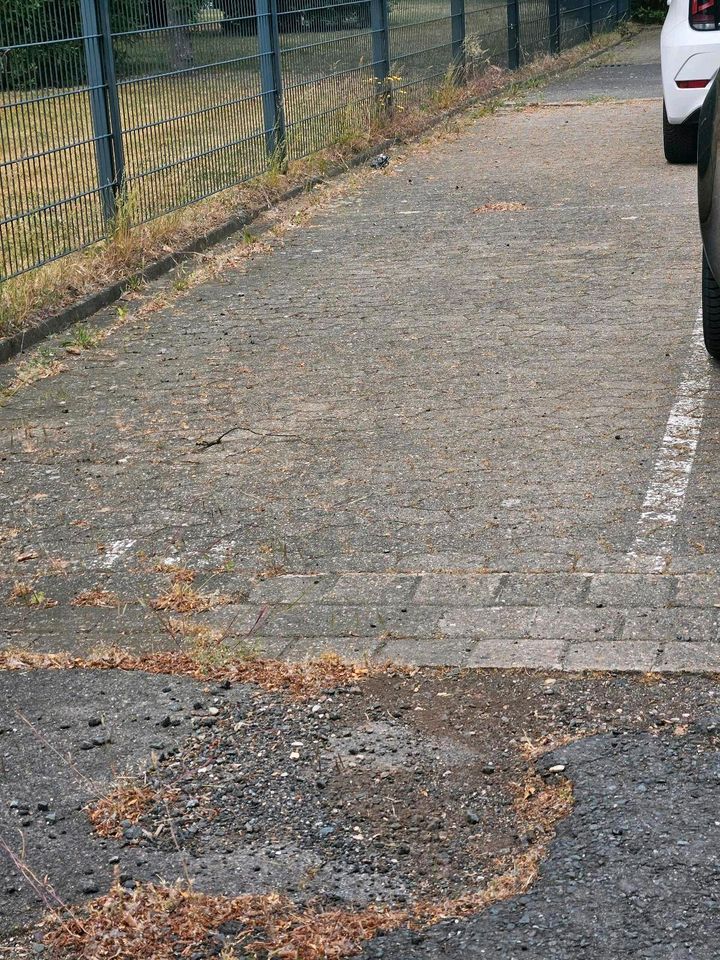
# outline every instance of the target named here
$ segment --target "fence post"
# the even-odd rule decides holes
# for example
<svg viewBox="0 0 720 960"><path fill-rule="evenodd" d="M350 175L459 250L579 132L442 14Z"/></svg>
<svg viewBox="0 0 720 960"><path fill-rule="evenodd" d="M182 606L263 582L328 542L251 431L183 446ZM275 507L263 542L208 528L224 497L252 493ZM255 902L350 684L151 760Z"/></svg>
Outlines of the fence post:
<svg viewBox="0 0 720 960"><path fill-rule="evenodd" d="M385 109L391 106L392 88L389 80L390 70L389 32L388 13L388 0L370 0L373 67L379 101Z"/></svg>
<svg viewBox="0 0 720 960"><path fill-rule="evenodd" d="M101 42L95 0L80 0L81 19L84 49L98 178L103 214L106 221L111 221L115 213L115 192L116 182L111 143L112 138L110 117L107 107L105 79L103 73Z"/></svg>
<svg viewBox="0 0 720 960"><path fill-rule="evenodd" d="M277 5L276 0L256 0L256 10L260 59L261 89L266 147L269 156L277 159L280 166L284 166L286 159L286 127L283 97Z"/></svg>
<svg viewBox="0 0 720 960"><path fill-rule="evenodd" d="M549 0L549 26L550 54L557 55L560 51L560 0Z"/></svg>
<svg viewBox="0 0 720 960"><path fill-rule="evenodd" d="M518 69L520 65L520 17L519 0L507 0L507 31L508 53L508 63L509 69L514 70Z"/></svg>
<svg viewBox="0 0 720 960"><path fill-rule="evenodd" d="M114 182L116 195L122 193L124 187L125 165L122 122L119 99L112 38L112 31L109 12L109 0L99 0L99 26L102 39L102 63L107 95L107 104L112 135L111 139L114 167Z"/></svg>
<svg viewBox="0 0 720 960"><path fill-rule="evenodd" d="M465 0L450 0L452 41L453 80L460 84L465 78L465 43L466 27Z"/></svg>
<svg viewBox="0 0 720 960"><path fill-rule="evenodd" d="M588 18L589 38L592 38L594 33L594 0L588 0Z"/></svg>

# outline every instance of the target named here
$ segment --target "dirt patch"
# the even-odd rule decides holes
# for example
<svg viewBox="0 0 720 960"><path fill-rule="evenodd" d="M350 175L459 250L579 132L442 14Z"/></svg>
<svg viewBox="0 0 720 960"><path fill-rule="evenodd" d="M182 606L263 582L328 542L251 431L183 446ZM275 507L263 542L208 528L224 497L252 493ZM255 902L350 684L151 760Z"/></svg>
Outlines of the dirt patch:
<svg viewBox="0 0 720 960"><path fill-rule="evenodd" d="M193 732L179 748L154 757L149 770L134 782L127 779L89 812L116 858L115 876L107 891L83 908L53 915L45 943L52 956L146 958L276 956L306 960L354 955L368 938L404 925L419 929L446 918L471 916L487 905L530 889L557 827L571 807L572 795L562 762L548 767L542 754L591 735L650 729L673 736L716 705L716 683L708 678L633 679L621 676L552 676L514 672L422 671L365 676L363 683L329 683L300 700L224 682L194 702L188 716ZM177 864L180 850L190 883L148 883L134 863ZM167 728L178 722L179 712L160 721ZM107 953L111 931L117 953Z"/></svg>

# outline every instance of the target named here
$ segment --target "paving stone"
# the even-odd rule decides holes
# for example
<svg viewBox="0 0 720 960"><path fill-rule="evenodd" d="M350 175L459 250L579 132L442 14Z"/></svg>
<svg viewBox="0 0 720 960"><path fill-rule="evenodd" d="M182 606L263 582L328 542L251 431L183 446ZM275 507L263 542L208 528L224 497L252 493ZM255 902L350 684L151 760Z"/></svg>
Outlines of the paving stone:
<svg viewBox="0 0 720 960"><path fill-rule="evenodd" d="M710 644L703 642L686 641L688 642L669 642L664 645L654 669L663 672L720 672L720 644Z"/></svg>
<svg viewBox="0 0 720 960"><path fill-rule="evenodd" d="M668 605L674 596L675 586L675 578L671 576L664 576L604 573L593 576L588 596L588 602L616 608L631 607L656 607Z"/></svg>
<svg viewBox="0 0 720 960"><path fill-rule="evenodd" d="M704 574L717 576L720 570L720 553L708 552L681 553L678 551L673 554L671 562L671 571L676 574Z"/></svg>
<svg viewBox="0 0 720 960"><path fill-rule="evenodd" d="M530 605L528 606L567 605L573 607L578 606L584 602L591 576L587 574L523 574L511 573L505 578L497 599L497 603L512 606Z"/></svg>
<svg viewBox="0 0 720 960"><path fill-rule="evenodd" d="M461 608L447 610L438 623L440 633L449 637L463 636L477 639L503 637L510 639L529 636L535 615L535 609L526 607L506 608Z"/></svg>
<svg viewBox="0 0 720 960"><path fill-rule="evenodd" d="M381 641L370 641L366 638L328 637L304 638L283 644L282 658L294 661L300 661L320 657L327 654L332 653L352 662L360 662L375 658L380 660L391 659L378 652L383 646Z"/></svg>
<svg viewBox="0 0 720 960"><path fill-rule="evenodd" d="M584 642L574 643L569 646L563 660L563 669L570 671L607 670L648 672L653 669L658 656L658 644L650 641L631 641L618 640L610 642L605 641L592 643Z"/></svg>
<svg viewBox="0 0 720 960"><path fill-rule="evenodd" d="M709 610L683 609L664 610L648 609L636 609L628 611L622 633L622 640L654 640L659 642L678 640L702 640L713 642L718 638L717 612Z"/></svg>
<svg viewBox="0 0 720 960"><path fill-rule="evenodd" d="M226 644L234 655L240 657L246 656L248 651L257 656L275 659L282 659L286 654L291 643L286 638L273 638L267 637L261 638L241 636L234 639L228 638Z"/></svg>
<svg viewBox="0 0 720 960"><path fill-rule="evenodd" d="M713 574L689 574L676 577L677 586L674 603L679 606L702 607L720 607L720 576Z"/></svg>
<svg viewBox="0 0 720 960"><path fill-rule="evenodd" d="M566 645L564 641L556 639L539 640L535 639L510 640L504 638L499 640L480 640L475 646L467 661L469 666L491 668L509 667L535 669L539 668L553 670L561 668Z"/></svg>
<svg viewBox="0 0 720 960"><path fill-rule="evenodd" d="M270 603L288 604L293 603L307 603L317 599L323 595L330 586L331 579L326 577L291 575L287 576L281 575L255 582L250 589L250 601L261 604Z"/></svg>
<svg viewBox="0 0 720 960"><path fill-rule="evenodd" d="M409 576L382 575L363 573L352 575L341 575L335 584L323 597L325 603L341 603L366 604L370 606L383 605L407 605L411 600L418 586L418 578Z"/></svg>
<svg viewBox="0 0 720 960"><path fill-rule="evenodd" d="M439 666L451 663L458 666L471 665L473 652L478 646L474 640L449 639L444 638L424 638L416 640L389 640L381 644L375 655L377 660L416 666Z"/></svg>
<svg viewBox="0 0 720 960"><path fill-rule="evenodd" d="M207 611L186 615L170 612L167 618L178 619L208 627L218 631L223 634L238 636L246 636L255 630L272 611L268 611L267 606L259 604L240 603L236 604L220 604Z"/></svg>
<svg viewBox="0 0 720 960"><path fill-rule="evenodd" d="M35 612L5 604L0 639L4 645L82 649L112 641L158 650L173 643L149 606L169 578L144 572L166 559L208 574L211 588L249 598L198 619L221 630L234 617L234 640L246 634L274 650L349 641L359 657L392 640L444 643L449 663L466 655L466 641L487 642L485 662L516 664L519 639L535 641L533 657L548 641L548 666L563 640L586 641L619 656L618 637L670 643L675 637L716 639L714 622L674 618L682 609L707 614L717 600L695 575L720 576L716 496L720 436L709 407L668 569L679 578L676 599L664 579L626 574L643 499L686 360L696 312L687 295L697 284L697 263L675 257L665 238L683 250L697 243L692 173L663 164L657 152L657 104L634 102L500 112L459 130L457 139L395 156L389 173L342 186L343 205L332 191L271 255L261 254L177 295L150 318L129 316L122 328L59 374L20 391L0 409L0 589L5 599L17 578L32 575L59 606ZM68 604L78 582L99 583L133 602L125 614L79 612ZM484 203L522 199L524 210L476 212ZM68 563L68 582L62 587L48 573L53 562ZM228 431L222 442L202 451L196 443ZM710 368L711 396L720 390L720 371ZM0 369L0 386L18 370L12 363ZM273 610L256 628L257 612L266 604Z"/></svg>
<svg viewBox="0 0 720 960"><path fill-rule="evenodd" d="M504 577L499 574L466 575L456 574L427 574L422 577L412 602L419 604L460 607L467 606L492 606Z"/></svg>
<svg viewBox="0 0 720 960"><path fill-rule="evenodd" d="M72 606L68 604L59 604L48 607L31 603L15 603L3 605L3 629L20 633L35 631L43 633L51 633L61 630L71 633L84 634L102 632L106 630L145 630L155 635L160 629L157 614L150 608L137 605L125 605L118 607ZM52 600L52 594L47 598Z"/></svg>
<svg viewBox="0 0 720 960"><path fill-rule="evenodd" d="M605 609L586 608L540 607L536 611L530 627L529 635L535 637L574 640L596 640L611 639L618 635L622 621L623 615L621 611Z"/></svg>
<svg viewBox="0 0 720 960"><path fill-rule="evenodd" d="M315 637L357 637L380 638L388 634L400 637L415 637L432 636L438 633L440 617L439 611L433 616L428 616L426 608L409 607L405 613L398 607L376 607L327 604L307 607L300 605L288 607L274 607L254 632L259 637L268 636L294 638L306 637L310 634Z"/></svg>

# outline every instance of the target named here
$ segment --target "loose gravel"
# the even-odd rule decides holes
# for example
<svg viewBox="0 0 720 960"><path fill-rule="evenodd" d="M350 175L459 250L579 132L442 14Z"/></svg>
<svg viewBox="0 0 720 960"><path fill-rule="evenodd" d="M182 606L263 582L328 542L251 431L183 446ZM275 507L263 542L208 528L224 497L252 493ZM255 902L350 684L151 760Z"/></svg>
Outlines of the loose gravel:
<svg viewBox="0 0 720 960"><path fill-rule="evenodd" d="M599 847L612 843L613 796L622 791L629 764L637 770L634 782L647 784L647 808L638 785L636 813L650 823L657 814L657 783L688 780L672 766L693 756L698 742L686 731L719 713L716 681L700 677L673 678L587 677L496 671L422 670L410 675L390 672L353 687L329 688L303 701L241 685L210 684L131 672L75 670L0 674L0 748L5 776L0 783L0 829L4 840L38 877L46 877L62 902L78 904L108 891L115 875L128 890L148 881L172 883L187 876L199 891L229 895L280 892L301 909L319 906L353 910L372 904L403 908L420 901L441 901L480 890L509 859L530 850L542 839L519 820L516 800L548 749L579 792L579 806L550 851L566 879L582 877L583 865L567 847L563 831L569 828L579 843L595 836ZM48 892L33 891L10 860L0 865L0 934L6 944L18 942L47 909ZM118 837L100 837L92 830L86 808L121 783L149 787L154 801L141 817L120 824ZM623 760L617 769L578 763L585 744L628 743L627 752L602 747ZM379 938L374 956L405 956L406 942L389 938ZM643 845L626 849L625 874L632 881ZM675 846L669 860L674 891L685 889ZM713 837L715 816L695 816L699 836ZM672 744L669 774L661 770L666 743ZM105 742L84 749L100 729ZM642 763L643 751L655 757L656 767ZM431 936L421 949L432 951L436 942Z"/></svg>

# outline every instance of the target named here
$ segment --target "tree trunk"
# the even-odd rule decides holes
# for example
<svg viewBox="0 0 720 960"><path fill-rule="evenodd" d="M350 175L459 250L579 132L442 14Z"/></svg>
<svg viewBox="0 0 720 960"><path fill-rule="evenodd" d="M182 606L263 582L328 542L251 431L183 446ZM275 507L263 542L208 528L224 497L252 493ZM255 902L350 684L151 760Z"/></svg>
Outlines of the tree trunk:
<svg viewBox="0 0 720 960"><path fill-rule="evenodd" d="M186 24L189 17L189 5L186 0L166 0L167 8L167 19L171 58L171 69L176 70L182 70L192 66L194 58L189 30Z"/></svg>

